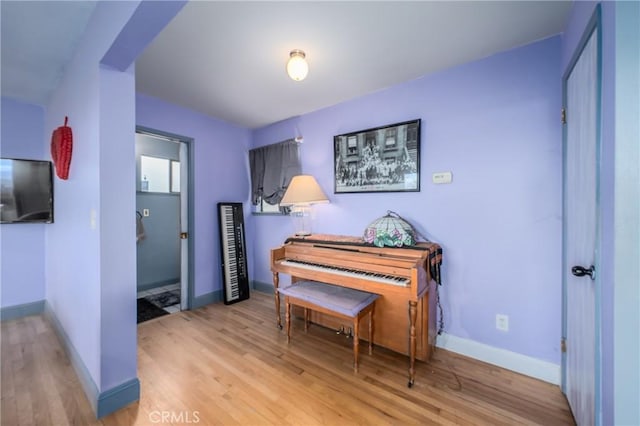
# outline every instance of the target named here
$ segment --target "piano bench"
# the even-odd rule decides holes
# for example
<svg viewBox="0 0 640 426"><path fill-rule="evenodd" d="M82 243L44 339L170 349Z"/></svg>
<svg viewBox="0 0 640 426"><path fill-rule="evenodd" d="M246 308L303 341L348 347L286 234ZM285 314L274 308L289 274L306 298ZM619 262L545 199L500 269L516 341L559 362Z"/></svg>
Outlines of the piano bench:
<svg viewBox="0 0 640 426"><path fill-rule="evenodd" d="M369 355L372 355L373 329L373 315L375 302L379 295L362 291L314 281L299 281L287 287L277 289L285 298L285 323L287 335L287 342L290 342L291 334L290 320L291 316L291 305L301 306L305 311L305 330L307 329L308 319L307 309L309 309L343 319L353 321L353 332L354 372L358 373L359 341L359 320L367 314L369 318Z"/></svg>

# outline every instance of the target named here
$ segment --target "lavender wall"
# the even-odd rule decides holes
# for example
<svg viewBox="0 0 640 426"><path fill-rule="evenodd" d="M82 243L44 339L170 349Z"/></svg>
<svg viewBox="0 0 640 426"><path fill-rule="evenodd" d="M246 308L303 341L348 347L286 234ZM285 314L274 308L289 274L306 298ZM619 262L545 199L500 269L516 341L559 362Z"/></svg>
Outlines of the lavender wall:
<svg viewBox="0 0 640 426"><path fill-rule="evenodd" d="M183 2L143 2L99 2L73 59L66 67L64 76L47 105L44 132L51 132L67 115L74 134L74 147L69 180L56 182L56 223L47 229L46 239L47 306L61 329L86 392L98 415L102 416L138 398L135 296L136 291L135 238L135 81L133 65L125 60L134 52L140 52L179 10Z"/></svg>
<svg viewBox="0 0 640 426"><path fill-rule="evenodd" d="M100 97L111 92L121 94L119 82L110 80L99 68L100 60L138 5L134 2L100 3L95 10L83 39L59 86L53 94L46 111L45 132L49 133L68 116L74 135L74 146L68 181L55 180L55 201L56 223L47 228L46 249L47 303L88 372L98 392L136 376L135 307L135 266L131 267L133 278L124 276L124 281L103 282L104 273L101 256L112 253L101 240L112 232L119 236L121 231L102 220L120 219L123 206L130 212L135 211L132 182L130 198L123 194L118 204L102 204L104 195L112 188L120 188L120 181L103 180L103 161L110 157L103 126L113 125L108 114L121 117ZM119 124L122 131L129 130L131 159L108 164L112 168L117 163L119 173L135 176L133 117L127 127L127 120ZM110 308L102 304L103 292L121 291L125 285L131 285L130 296ZM124 257L128 252L135 262L135 248L134 213L129 222L118 223L123 228L131 227L130 245L119 246ZM119 365L113 369L117 377L103 378L103 352L118 351L111 360ZM103 339L106 324L119 328L120 338L105 346ZM117 108L127 111L127 102L133 102L133 75L129 75L130 101L125 96ZM108 139L114 150L119 150L121 142ZM120 318L110 314L109 309L118 309ZM91 383L85 383L85 390L91 395ZM102 324L105 317L115 322ZM126 262L122 273L127 275Z"/></svg>
<svg viewBox="0 0 640 426"><path fill-rule="evenodd" d="M429 238L440 243L444 249L442 298L446 333L554 363L560 364L561 284L561 130L558 114L561 104L560 67L560 37L555 37L396 86L386 90L253 131L254 145L260 146L302 134L305 140L301 150L303 172L313 174L329 195L332 204L318 206L314 232L359 235L370 222L391 209L407 219ZM422 118L421 165L421 189L420 193L333 194L333 135L416 118ZM254 279L270 283L269 248L280 245L292 229L288 217L258 216L254 218ZM433 185L430 174L442 171L453 172L453 184ZM509 315L510 331L506 333L495 330L496 313Z"/></svg>
<svg viewBox="0 0 640 426"><path fill-rule="evenodd" d="M613 397L613 320L614 306L613 302L614 292L614 219L615 132L615 2L601 2L602 46L602 91L600 171L600 189L599 210L600 244L597 250L600 255L600 269L599 273L601 286L600 300L601 318L600 326L601 346L601 363L599 367L601 383L601 401L597 402L601 409L601 420L603 424L614 424ZM599 2L584 1L574 3L563 35L561 73L565 73L588 23Z"/></svg>
<svg viewBox="0 0 640 426"><path fill-rule="evenodd" d="M130 380L137 380L136 266L135 191L135 78L132 66L127 72L119 72L108 66L101 66L99 70L99 107L100 115L99 136L99 227L100 243L99 247L100 265L100 353L101 359L99 388L102 392L116 387Z"/></svg>
<svg viewBox="0 0 640 426"><path fill-rule="evenodd" d="M614 419L617 424L640 424L640 331L640 142L640 2L623 2L616 5L616 72L615 107L616 111L615 198L615 245L614 334Z"/></svg>
<svg viewBox="0 0 640 426"><path fill-rule="evenodd" d="M0 303L2 308L45 300L44 245L45 224L1 224L0 229ZM0 157L11 158L49 160L49 156L43 147L42 142L44 135L44 111L42 107L20 102L3 97L1 101L1 134Z"/></svg>
<svg viewBox="0 0 640 426"><path fill-rule="evenodd" d="M222 201L242 202L249 197L248 154L250 139L250 131L245 129L139 93L136 100L136 124L149 128L194 139L193 145L195 164L191 164L194 174L195 195L194 206L195 234L190 237L194 239L194 297L200 297L222 290L219 241L218 219L216 204ZM249 211L248 206L245 210L245 217Z"/></svg>

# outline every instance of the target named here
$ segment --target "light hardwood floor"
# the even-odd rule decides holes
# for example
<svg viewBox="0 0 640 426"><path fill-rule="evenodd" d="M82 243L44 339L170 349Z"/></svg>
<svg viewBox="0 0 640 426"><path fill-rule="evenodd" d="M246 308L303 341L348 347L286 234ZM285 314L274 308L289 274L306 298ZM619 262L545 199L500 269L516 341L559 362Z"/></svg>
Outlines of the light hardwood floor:
<svg viewBox="0 0 640 426"><path fill-rule="evenodd" d="M352 341L330 330L312 325L305 335L301 320L293 321L292 342L287 346L285 334L276 328L272 296L253 291L251 299L232 305L214 304L192 311L163 317L138 325L138 374L141 384L141 401L99 420L95 419L77 378L53 330L40 315L2 322L1 425L81 425L224 424L253 425L267 424L284 425L414 424L561 425L574 423L566 402L558 387L439 349L430 363L418 362L414 388L407 388L407 357L375 346L373 356L361 354L359 374L354 374L352 366Z"/></svg>

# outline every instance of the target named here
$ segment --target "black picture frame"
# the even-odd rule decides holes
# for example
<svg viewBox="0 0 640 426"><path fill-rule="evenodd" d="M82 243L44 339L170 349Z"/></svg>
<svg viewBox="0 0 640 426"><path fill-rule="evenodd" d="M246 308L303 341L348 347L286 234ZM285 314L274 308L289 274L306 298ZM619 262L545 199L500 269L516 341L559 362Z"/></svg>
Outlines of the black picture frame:
<svg viewBox="0 0 640 426"><path fill-rule="evenodd" d="M334 136L334 193L401 192L420 192L420 159L421 119L407 121Z"/></svg>

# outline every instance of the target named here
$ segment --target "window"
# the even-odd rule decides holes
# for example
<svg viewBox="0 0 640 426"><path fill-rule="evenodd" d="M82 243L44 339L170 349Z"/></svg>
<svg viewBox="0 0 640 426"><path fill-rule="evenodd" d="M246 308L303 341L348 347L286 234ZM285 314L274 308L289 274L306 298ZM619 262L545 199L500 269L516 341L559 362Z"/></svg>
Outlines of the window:
<svg viewBox="0 0 640 426"><path fill-rule="evenodd" d="M418 124L412 123L407 126L406 133L406 148L409 150L413 150L417 149L418 143Z"/></svg>
<svg viewBox="0 0 640 426"><path fill-rule="evenodd" d="M255 212L264 213L271 213L280 214L281 212L279 204L277 204L273 205L268 203L263 199L261 198L259 204L255 206Z"/></svg>
<svg viewBox="0 0 640 426"><path fill-rule="evenodd" d="M347 143L348 153L349 155L356 154L358 153L357 146L357 136L349 136L347 139Z"/></svg>
<svg viewBox="0 0 640 426"><path fill-rule="evenodd" d="M249 153L251 180L251 200L255 213L282 213L286 210L280 207L279 203L283 196L292 177L301 174L301 169L299 157L299 144L292 139L286 141L250 150Z"/></svg>
<svg viewBox="0 0 640 426"><path fill-rule="evenodd" d="M178 193L180 192L180 187L181 183L180 179L181 173L180 166L180 162L172 160L171 163L171 192Z"/></svg>
<svg viewBox="0 0 640 426"><path fill-rule="evenodd" d="M385 133L385 148L395 148L397 143L396 140L397 135L397 131L396 127L391 129L387 129Z"/></svg>
<svg viewBox="0 0 640 426"><path fill-rule="evenodd" d="M180 193L180 165L179 161L175 161L164 158L140 155L141 166L140 164L141 175L140 190L144 192L175 193Z"/></svg>

